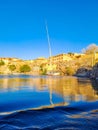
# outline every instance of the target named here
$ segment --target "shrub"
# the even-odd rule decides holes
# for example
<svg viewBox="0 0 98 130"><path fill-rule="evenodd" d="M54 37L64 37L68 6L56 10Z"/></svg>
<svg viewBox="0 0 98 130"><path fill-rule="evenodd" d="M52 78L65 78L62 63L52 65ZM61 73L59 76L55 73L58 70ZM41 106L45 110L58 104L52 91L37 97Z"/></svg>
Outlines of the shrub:
<svg viewBox="0 0 98 130"><path fill-rule="evenodd" d="M24 72L30 72L31 70L30 66L28 65L24 65L20 67L20 72L26 73Z"/></svg>
<svg viewBox="0 0 98 130"><path fill-rule="evenodd" d="M0 66L6 65L4 64L6 63L2 60L0 60Z"/></svg>
<svg viewBox="0 0 98 130"><path fill-rule="evenodd" d="M72 75L76 72L75 71L74 69L70 67L66 67L66 74L68 75Z"/></svg>
<svg viewBox="0 0 98 130"><path fill-rule="evenodd" d="M14 71L16 68L16 66L14 65L9 65L9 69L10 71Z"/></svg>

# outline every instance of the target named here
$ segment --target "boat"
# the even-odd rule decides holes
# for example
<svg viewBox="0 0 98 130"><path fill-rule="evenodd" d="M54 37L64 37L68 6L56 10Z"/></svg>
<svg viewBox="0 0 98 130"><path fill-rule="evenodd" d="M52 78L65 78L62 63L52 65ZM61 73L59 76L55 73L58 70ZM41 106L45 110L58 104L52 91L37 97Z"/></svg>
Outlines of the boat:
<svg viewBox="0 0 98 130"><path fill-rule="evenodd" d="M48 70L47 75L53 76L57 76L61 74L58 72L49 71Z"/></svg>

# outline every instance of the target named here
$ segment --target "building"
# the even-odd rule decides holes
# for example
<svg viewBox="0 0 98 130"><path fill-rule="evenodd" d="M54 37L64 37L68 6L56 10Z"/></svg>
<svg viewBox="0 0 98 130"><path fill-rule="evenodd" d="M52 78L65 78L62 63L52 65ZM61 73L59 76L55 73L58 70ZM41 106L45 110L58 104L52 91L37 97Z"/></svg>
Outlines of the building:
<svg viewBox="0 0 98 130"><path fill-rule="evenodd" d="M53 64L60 62L73 60L72 59L72 58L66 54L61 54L57 55L54 56L50 57L49 56L48 62L52 61L50 62Z"/></svg>
<svg viewBox="0 0 98 130"><path fill-rule="evenodd" d="M21 62L23 60L16 58L3 58L5 57L2 58L1 56L0 61L5 61L3 62L7 65L13 63Z"/></svg>
<svg viewBox="0 0 98 130"><path fill-rule="evenodd" d="M36 65L39 66L42 64L43 64L47 63L47 59L43 57L39 57L39 58L33 60L33 63L35 67Z"/></svg>

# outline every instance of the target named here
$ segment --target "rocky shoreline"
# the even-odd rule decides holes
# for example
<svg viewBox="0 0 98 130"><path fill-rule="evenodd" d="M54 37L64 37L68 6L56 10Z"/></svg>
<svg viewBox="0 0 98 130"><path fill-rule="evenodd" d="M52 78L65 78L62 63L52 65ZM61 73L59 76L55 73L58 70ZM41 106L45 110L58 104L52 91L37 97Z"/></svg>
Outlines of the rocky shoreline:
<svg viewBox="0 0 98 130"><path fill-rule="evenodd" d="M80 77L85 77L86 78L98 80L98 63L95 65L90 69L86 68L82 68L78 69L75 75L75 76Z"/></svg>

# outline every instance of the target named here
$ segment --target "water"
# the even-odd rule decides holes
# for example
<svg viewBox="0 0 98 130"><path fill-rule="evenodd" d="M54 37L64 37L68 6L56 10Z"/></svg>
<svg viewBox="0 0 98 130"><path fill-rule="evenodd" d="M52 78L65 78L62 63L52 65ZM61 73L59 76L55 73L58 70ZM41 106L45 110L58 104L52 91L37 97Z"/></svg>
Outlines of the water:
<svg viewBox="0 0 98 130"><path fill-rule="evenodd" d="M57 129L76 130L97 130L98 128L97 126L98 122L98 82L96 81L91 81L88 79L78 78L74 77L50 76L40 76L20 75L0 75L0 130L10 130L31 129L47 129L54 130L52 129L59 130Z"/></svg>

